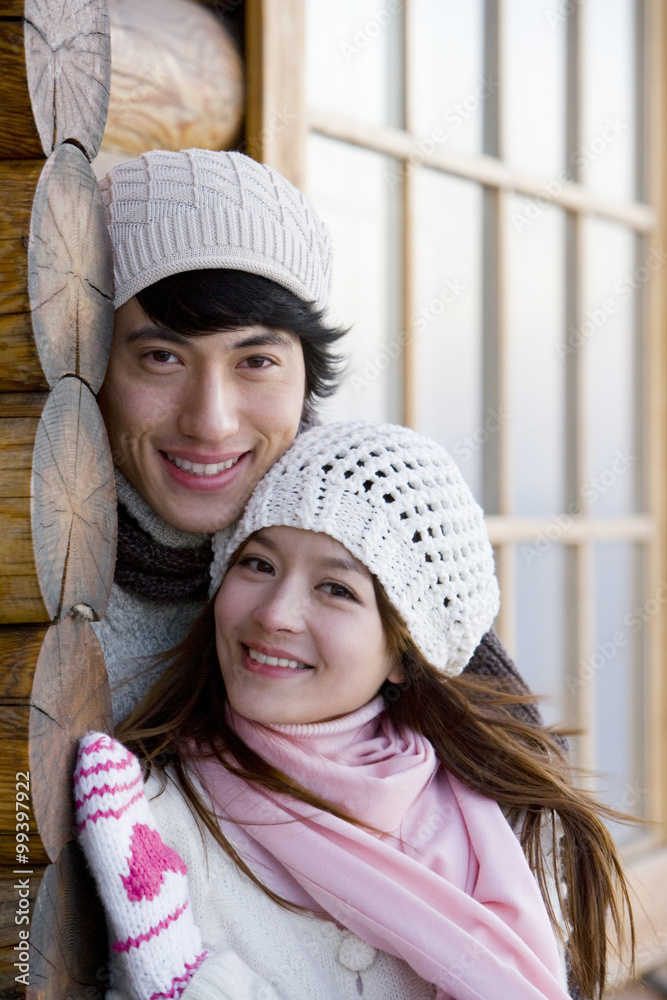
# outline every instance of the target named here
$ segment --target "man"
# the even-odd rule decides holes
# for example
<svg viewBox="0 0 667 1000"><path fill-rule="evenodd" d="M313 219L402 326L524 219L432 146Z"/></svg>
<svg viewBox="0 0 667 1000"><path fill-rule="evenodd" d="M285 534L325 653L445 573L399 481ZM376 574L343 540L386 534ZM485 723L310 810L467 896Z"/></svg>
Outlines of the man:
<svg viewBox="0 0 667 1000"><path fill-rule="evenodd" d="M324 323L330 283L331 253L328 231L306 198L277 172L238 153L193 150L177 153L156 150L114 168L101 184L114 252L116 320L108 370L99 398L117 468L119 544L116 574L106 617L94 626L107 661L116 722L125 717L149 688L159 669L144 659L165 652L182 640L207 601L211 533L232 526L262 475L289 447L301 426L313 419L313 403L334 391L339 363L332 346L345 333ZM470 663L473 672L499 674L524 693L526 689L496 638L489 632Z"/></svg>

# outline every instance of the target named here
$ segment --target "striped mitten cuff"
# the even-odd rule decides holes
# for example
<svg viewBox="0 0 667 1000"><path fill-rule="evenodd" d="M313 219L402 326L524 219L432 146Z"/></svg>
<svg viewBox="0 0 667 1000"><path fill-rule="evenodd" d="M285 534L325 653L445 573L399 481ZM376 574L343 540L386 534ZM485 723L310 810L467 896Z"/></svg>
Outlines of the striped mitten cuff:
<svg viewBox="0 0 667 1000"><path fill-rule="evenodd" d="M137 758L117 741L102 733L89 732L80 742L74 777L74 793L78 838L98 886L112 936L112 948L119 955L115 967L120 968L123 981L118 985L134 1000L174 1000L180 996L188 982L207 954L202 945L200 933L194 922L189 899L185 864L178 854L163 842L153 820L144 791L141 769Z"/></svg>

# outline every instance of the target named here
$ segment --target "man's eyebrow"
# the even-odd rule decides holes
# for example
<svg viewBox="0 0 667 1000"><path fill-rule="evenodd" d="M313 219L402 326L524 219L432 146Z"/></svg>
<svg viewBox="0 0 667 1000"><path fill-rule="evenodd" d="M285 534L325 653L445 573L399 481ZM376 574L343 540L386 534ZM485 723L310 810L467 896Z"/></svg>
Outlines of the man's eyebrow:
<svg viewBox="0 0 667 1000"><path fill-rule="evenodd" d="M237 340L232 338L241 331L236 330L218 331L224 333L228 333L230 337L229 348L234 350L273 345L281 346L291 350L293 345L292 339L287 335L278 331L260 328L255 330L251 335L243 336ZM128 332L127 343L133 343L138 341L156 339L174 344L186 345L201 336L207 336L206 332L188 335L177 332L165 327L153 325L146 325Z"/></svg>
<svg viewBox="0 0 667 1000"><path fill-rule="evenodd" d="M154 325L146 325L139 328L131 330L127 335L126 339L128 343L133 343L138 341L156 339L173 343L184 344L188 343L192 338L172 330L168 328Z"/></svg>

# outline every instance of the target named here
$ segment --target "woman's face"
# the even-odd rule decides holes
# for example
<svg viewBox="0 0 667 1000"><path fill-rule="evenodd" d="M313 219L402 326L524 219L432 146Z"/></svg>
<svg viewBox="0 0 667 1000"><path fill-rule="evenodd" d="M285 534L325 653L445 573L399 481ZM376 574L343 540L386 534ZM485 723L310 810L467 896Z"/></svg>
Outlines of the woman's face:
<svg viewBox="0 0 667 1000"><path fill-rule="evenodd" d="M229 569L215 600L216 646L230 705L245 718L266 724L288 724L320 722L348 714L373 699L386 679L400 684L404 675L389 655L370 573L341 544L326 535L289 527L263 528L246 543L236 563Z"/></svg>

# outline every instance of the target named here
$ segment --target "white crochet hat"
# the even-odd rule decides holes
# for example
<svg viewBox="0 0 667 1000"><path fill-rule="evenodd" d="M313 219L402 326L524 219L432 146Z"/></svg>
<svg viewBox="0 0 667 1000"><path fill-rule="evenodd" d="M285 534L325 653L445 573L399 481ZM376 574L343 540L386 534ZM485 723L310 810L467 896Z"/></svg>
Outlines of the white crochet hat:
<svg viewBox="0 0 667 1000"><path fill-rule="evenodd" d="M328 230L307 198L275 170L240 153L192 149L179 152L154 150L115 166L100 183L113 249L116 309L152 283L179 272L207 268L237 269L267 277L324 311L328 303L331 272L331 245Z"/></svg>
<svg viewBox="0 0 667 1000"><path fill-rule="evenodd" d="M222 532L214 538L213 587L217 590L232 554L251 533L267 526L288 526L324 533L339 541L377 577L394 607L400 612L415 642L427 659L450 677L462 671L498 612L499 597L492 552L481 510L449 454L434 442L402 426L361 422L343 422L314 428L298 436L294 444L258 484L233 534Z"/></svg>

